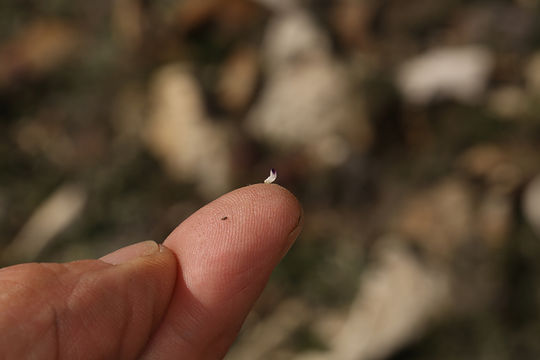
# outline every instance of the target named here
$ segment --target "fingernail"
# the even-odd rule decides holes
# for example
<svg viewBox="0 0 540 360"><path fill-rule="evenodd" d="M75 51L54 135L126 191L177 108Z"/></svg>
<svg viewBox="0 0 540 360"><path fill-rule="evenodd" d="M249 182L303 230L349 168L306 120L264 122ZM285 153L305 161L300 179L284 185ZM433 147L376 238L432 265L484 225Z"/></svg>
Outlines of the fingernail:
<svg viewBox="0 0 540 360"><path fill-rule="evenodd" d="M137 258L150 255L159 252L160 248L158 244L154 241L145 241L143 242L137 243L120 249L115 251L100 258L104 262L114 265L122 264L128 262Z"/></svg>
<svg viewBox="0 0 540 360"><path fill-rule="evenodd" d="M296 227L290 232L288 236L286 245L282 253L283 257L290 249L294 243L294 242L301 232L303 227L304 217L304 213L302 208L300 213Z"/></svg>

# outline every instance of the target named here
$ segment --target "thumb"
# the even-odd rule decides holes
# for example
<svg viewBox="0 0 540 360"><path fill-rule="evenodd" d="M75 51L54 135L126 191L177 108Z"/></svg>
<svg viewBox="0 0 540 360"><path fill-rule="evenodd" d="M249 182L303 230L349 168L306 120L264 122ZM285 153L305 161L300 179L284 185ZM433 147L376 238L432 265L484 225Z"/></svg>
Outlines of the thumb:
<svg viewBox="0 0 540 360"><path fill-rule="evenodd" d="M144 347L148 339L159 323L168 305L176 280L176 258L169 250L151 241L147 241L123 248L98 260L87 260L63 264L45 263L24 264L0 269L0 359L41 358L129 359L137 357Z"/></svg>

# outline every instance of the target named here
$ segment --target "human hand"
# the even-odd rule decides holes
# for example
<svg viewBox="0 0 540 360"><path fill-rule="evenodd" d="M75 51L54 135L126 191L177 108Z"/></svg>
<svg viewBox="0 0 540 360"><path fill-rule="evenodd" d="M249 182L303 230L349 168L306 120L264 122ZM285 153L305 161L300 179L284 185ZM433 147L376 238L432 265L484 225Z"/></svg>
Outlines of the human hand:
<svg viewBox="0 0 540 360"><path fill-rule="evenodd" d="M222 358L235 338L246 316L263 289L273 269L288 250L300 232L302 222L300 205L291 193L277 185L258 184L236 190L223 196L200 209L176 228L161 246L149 241L122 248L97 260L85 260L62 264L50 263L35 263L12 266L0 270L0 358L5 359L215 359Z"/></svg>

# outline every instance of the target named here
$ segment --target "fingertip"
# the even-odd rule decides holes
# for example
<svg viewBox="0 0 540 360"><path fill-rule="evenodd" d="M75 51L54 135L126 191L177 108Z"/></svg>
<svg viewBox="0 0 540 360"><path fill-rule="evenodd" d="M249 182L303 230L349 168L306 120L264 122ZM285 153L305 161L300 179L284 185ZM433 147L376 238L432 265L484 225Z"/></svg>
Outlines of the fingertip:
<svg viewBox="0 0 540 360"><path fill-rule="evenodd" d="M260 260L271 259L274 267L283 254L283 249L288 249L294 239L290 234L299 232L302 225L302 209L299 202L291 192L277 184L256 184L237 189L222 196L200 209L177 227L164 243L177 255L185 275L190 273L195 268L198 274L206 271L210 261L219 259L212 262L211 269L228 271L230 266L260 264Z"/></svg>
<svg viewBox="0 0 540 360"><path fill-rule="evenodd" d="M247 199L258 206L262 207L276 218L276 223L283 227L284 229L288 229L288 233L294 231L298 226L302 224L302 219L303 211L299 201L289 190L277 184L270 184L260 183L240 188L223 196L230 196L233 203Z"/></svg>
<svg viewBox="0 0 540 360"><path fill-rule="evenodd" d="M279 207L275 209L284 215L298 218L302 212L301 206L297 198L287 189L277 184L266 184L262 183L260 184L256 184L244 187L237 190L240 193L245 192L253 192L256 197L261 197L275 200L275 205Z"/></svg>

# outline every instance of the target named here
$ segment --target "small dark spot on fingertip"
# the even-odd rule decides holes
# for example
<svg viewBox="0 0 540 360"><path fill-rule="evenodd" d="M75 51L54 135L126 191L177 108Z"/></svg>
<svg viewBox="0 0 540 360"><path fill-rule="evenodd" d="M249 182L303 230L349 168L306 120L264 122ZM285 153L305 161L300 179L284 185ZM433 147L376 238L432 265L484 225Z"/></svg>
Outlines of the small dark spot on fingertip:
<svg viewBox="0 0 540 360"><path fill-rule="evenodd" d="M220 219L222 220L227 220L228 218L229 217L225 216Z"/></svg>

